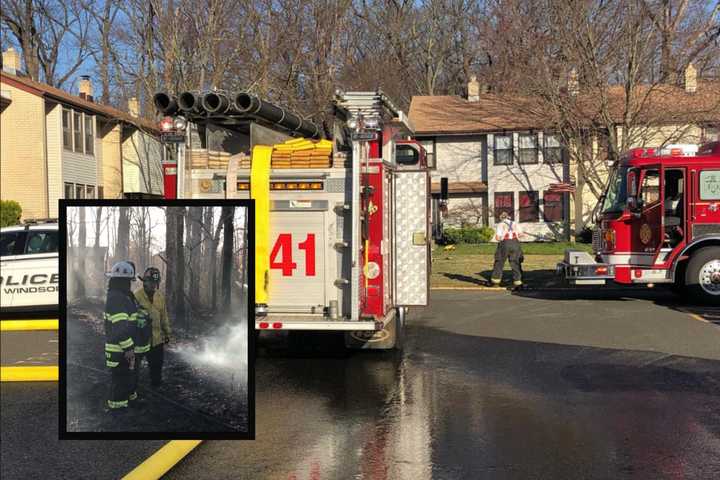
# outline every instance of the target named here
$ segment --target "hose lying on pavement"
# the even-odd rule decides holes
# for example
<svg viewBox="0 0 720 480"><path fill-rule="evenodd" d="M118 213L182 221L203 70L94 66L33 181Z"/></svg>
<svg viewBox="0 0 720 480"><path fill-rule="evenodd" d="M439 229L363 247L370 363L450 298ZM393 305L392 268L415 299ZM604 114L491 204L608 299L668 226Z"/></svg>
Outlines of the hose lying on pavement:
<svg viewBox="0 0 720 480"><path fill-rule="evenodd" d="M122 480L154 480L159 479L186 456L203 441L201 440L172 440L162 447L155 453L122 478Z"/></svg>

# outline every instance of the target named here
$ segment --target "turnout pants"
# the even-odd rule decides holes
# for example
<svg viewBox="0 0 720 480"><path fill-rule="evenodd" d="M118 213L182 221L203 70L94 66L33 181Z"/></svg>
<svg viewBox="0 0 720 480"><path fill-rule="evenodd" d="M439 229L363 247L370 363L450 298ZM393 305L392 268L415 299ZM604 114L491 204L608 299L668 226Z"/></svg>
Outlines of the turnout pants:
<svg viewBox="0 0 720 480"><path fill-rule="evenodd" d="M523 258L522 251L519 240L515 239L510 239L499 242L496 250L493 270L491 279L493 283L498 284L501 282L504 265L508 259L512 270L514 286L522 284L522 274L521 263Z"/></svg>
<svg viewBox="0 0 720 480"><path fill-rule="evenodd" d="M153 346L147 354L147 357L149 366L152 385L158 385L162 383L162 369L164 358L164 344Z"/></svg>
<svg viewBox="0 0 720 480"><path fill-rule="evenodd" d="M110 368L111 372L111 382L110 397L107 404L110 409L118 409L128 407L128 401L133 387L134 377L134 372L129 369L129 363L122 361L118 366Z"/></svg>
<svg viewBox="0 0 720 480"><path fill-rule="evenodd" d="M133 380L129 396L129 400L132 401L136 400L138 396L137 393L137 388L139 380L139 376L140 368L142 364L142 360L146 354L139 353L135 353L134 369L132 372L133 376Z"/></svg>

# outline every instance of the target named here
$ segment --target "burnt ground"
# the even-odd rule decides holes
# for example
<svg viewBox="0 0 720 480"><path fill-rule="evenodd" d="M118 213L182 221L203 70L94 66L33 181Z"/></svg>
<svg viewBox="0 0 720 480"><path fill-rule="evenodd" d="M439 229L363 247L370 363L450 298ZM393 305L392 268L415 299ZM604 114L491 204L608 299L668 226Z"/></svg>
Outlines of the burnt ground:
<svg viewBox="0 0 720 480"><path fill-rule="evenodd" d="M67 318L67 432L246 432L248 417L246 382L237 379L247 377L234 370L201 364L192 365L180 352L201 342L204 337L174 329L173 343L165 348L165 361L163 369L163 386L151 388L147 363L143 362L137 394L146 404L141 408L132 408L119 417L108 414L104 408L109 390L110 374L104 363L104 326L102 322L102 304L88 304L69 306Z"/></svg>

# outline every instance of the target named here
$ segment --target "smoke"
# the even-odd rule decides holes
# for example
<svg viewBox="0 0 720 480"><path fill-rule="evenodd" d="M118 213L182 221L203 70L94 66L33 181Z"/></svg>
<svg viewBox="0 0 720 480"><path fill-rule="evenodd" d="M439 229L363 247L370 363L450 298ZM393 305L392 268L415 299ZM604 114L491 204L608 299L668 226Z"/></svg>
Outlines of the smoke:
<svg viewBox="0 0 720 480"><path fill-rule="evenodd" d="M246 385L247 381L248 357L248 333L247 322L244 317L240 323L222 326L209 336L199 339L195 342L177 345L171 348L179 355L182 360L195 368L203 370L220 379L229 379L234 383Z"/></svg>

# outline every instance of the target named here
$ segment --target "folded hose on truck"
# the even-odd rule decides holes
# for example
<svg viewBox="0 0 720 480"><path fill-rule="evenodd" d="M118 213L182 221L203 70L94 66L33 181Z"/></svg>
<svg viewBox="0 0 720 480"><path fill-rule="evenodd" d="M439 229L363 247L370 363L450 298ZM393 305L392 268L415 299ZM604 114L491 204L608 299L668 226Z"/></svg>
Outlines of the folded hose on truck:
<svg viewBox="0 0 720 480"><path fill-rule="evenodd" d="M268 292L270 255L270 201L269 197L270 189L270 170L273 148L269 146L255 146L252 151L250 189L251 198L255 200L255 296L256 310L258 314L263 313L263 307L266 311L269 296Z"/></svg>

